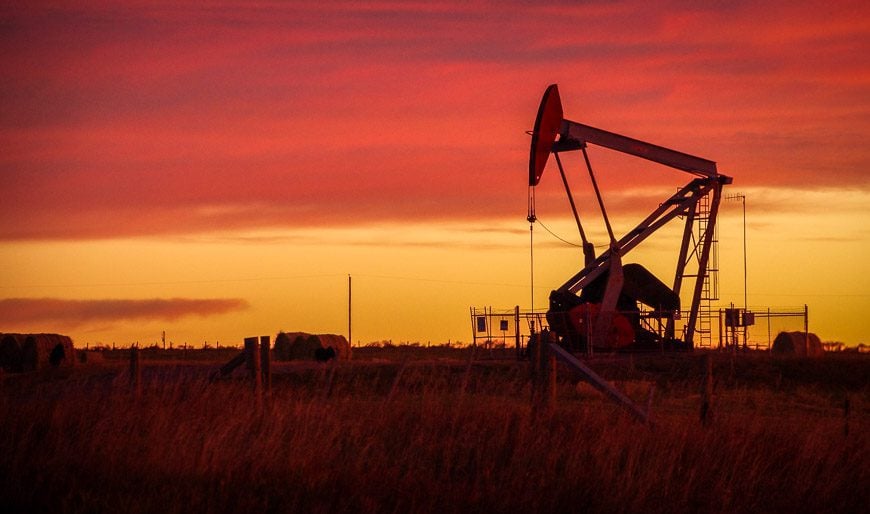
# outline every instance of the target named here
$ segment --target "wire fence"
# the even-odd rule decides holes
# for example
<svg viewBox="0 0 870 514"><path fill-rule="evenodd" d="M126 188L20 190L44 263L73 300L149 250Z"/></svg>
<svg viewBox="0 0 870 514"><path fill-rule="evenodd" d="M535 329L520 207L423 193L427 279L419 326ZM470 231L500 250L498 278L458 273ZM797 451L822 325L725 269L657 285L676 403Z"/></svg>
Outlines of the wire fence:
<svg viewBox="0 0 870 514"><path fill-rule="evenodd" d="M770 350L777 335L782 332L809 332L809 314L807 306L797 307L758 307L747 309L731 307L714 308L708 312L698 312L693 337L694 347L724 350ZM489 349L513 349L518 357L524 355L530 337L544 329L550 328L545 311L523 310L516 306L512 308L474 307L469 308L472 332L472 345ZM637 320L640 327L647 333L664 341L670 332L677 339L686 340L691 312L687 310L671 313L665 313L642 310L616 313ZM701 337L698 327L709 327L709 337ZM592 323L587 320L586 326L591 327ZM704 324L701 318L707 316ZM670 319L673 327L669 328Z"/></svg>

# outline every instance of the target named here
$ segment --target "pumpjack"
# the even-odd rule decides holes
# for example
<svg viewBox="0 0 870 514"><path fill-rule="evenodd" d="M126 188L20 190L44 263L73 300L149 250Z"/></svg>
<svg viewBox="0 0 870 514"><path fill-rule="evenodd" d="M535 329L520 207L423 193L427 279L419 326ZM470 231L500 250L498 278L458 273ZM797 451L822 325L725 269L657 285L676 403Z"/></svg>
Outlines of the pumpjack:
<svg viewBox="0 0 870 514"><path fill-rule="evenodd" d="M719 173L713 161L565 119L557 84L552 84L545 91L538 110L532 134L529 164L529 223L536 222L534 188L538 185L551 153L555 157L582 241L584 267L550 294L547 318L551 338L556 338L561 346L574 350L598 349L624 351L656 349L689 350L693 348L703 291L709 286L709 266L714 239L714 231L723 186L732 183L732 178ZM620 239L615 237L587 152L587 145L595 145L658 163L690 174L693 178ZM582 154L609 238L608 249L597 256L582 226L559 154L576 151ZM623 265L623 258L648 237L675 218L684 219L684 227L672 286L668 286L640 264L632 263ZM682 317L680 296L683 278L695 278L687 320ZM686 321L678 335L676 329L677 321Z"/></svg>

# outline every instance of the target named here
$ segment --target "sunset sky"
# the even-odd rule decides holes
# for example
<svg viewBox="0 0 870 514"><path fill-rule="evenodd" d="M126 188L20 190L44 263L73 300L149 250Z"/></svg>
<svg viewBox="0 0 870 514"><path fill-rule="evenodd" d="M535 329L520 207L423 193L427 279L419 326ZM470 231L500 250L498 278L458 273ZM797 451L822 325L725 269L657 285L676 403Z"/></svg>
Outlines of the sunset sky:
<svg viewBox="0 0 870 514"><path fill-rule="evenodd" d="M566 2L543 6L535 2L191 2L5 2L0 9L0 270L0 332L59 332L71 335L77 345L155 343L164 329L173 342L237 344L246 336L292 331L347 333L347 276L353 275L353 341L470 341L469 306L531 307L527 189L529 135L545 86L558 82L566 118L714 160L734 181L724 192L746 194L749 305L756 308L809 307L810 329L826 341L870 342L870 13L867 2L789 2ZM692 177L593 147L589 153L617 232L623 233ZM742 204L730 200L722 205L719 236L721 303L743 304ZM548 293L580 269L582 255L535 226L535 308L545 307ZM537 191L537 217L564 239L579 240L557 172L549 166ZM565 156L580 212L596 244L606 244L604 229L578 155ZM632 257L670 283L678 247L672 231L651 239Z"/></svg>

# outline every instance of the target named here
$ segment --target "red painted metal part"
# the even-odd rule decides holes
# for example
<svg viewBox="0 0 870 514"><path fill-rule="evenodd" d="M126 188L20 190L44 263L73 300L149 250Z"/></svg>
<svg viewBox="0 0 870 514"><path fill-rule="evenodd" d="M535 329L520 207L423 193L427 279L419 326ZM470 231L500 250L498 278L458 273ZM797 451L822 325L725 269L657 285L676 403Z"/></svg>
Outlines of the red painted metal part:
<svg viewBox="0 0 870 514"><path fill-rule="evenodd" d="M561 128L563 112L557 85L552 83L546 90L542 98L537 115L532 136L529 165L529 186L536 186L539 182L557 136Z"/></svg>
<svg viewBox="0 0 870 514"><path fill-rule="evenodd" d="M614 313L606 335L596 348L600 350L610 350L626 348L634 342L635 333L630 321L626 316L620 313ZM601 314L601 304L589 302L581 304L569 310L568 315L568 320L571 324L573 329L579 334L586 334L591 332ZM592 327L586 326L587 321Z"/></svg>

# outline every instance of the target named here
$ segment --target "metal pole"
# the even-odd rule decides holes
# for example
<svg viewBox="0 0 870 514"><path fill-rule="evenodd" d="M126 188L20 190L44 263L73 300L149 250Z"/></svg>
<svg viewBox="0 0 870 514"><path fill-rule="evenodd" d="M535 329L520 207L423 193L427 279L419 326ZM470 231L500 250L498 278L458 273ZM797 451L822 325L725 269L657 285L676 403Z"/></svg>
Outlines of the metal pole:
<svg viewBox="0 0 870 514"><path fill-rule="evenodd" d="M555 157L574 217L582 241L584 256L584 265L589 265L594 259L594 247L591 247L587 239L580 220L575 204L558 152L554 152Z"/></svg>
<svg viewBox="0 0 870 514"><path fill-rule="evenodd" d="M746 199L745 195L741 195L743 203L743 246L744 268L744 310L748 309L747 275L747 252L746 229Z"/></svg>
<svg viewBox="0 0 870 514"><path fill-rule="evenodd" d="M748 311L747 264L747 250L746 227L746 198L745 194L740 193L726 196L726 200L741 200L742 204L743 224L743 247L744 281L744 304L743 308L744 314ZM748 332L748 327L743 323L743 343L745 348L747 344Z"/></svg>
<svg viewBox="0 0 870 514"><path fill-rule="evenodd" d="M487 335L487 339L486 344L490 349L492 345L492 337L491 333L492 325L492 308L490 305L488 315L486 312L486 307L485 309L486 321Z"/></svg>
<svg viewBox="0 0 870 514"><path fill-rule="evenodd" d="M533 227L534 221L530 220L530 266L531 302L531 313L534 314L534 268L533 245Z"/></svg>
<svg viewBox="0 0 870 514"><path fill-rule="evenodd" d="M599 205L603 216L610 240L611 246L615 245L616 241L600 192L598 185L593 172L591 166L585 146L581 148L584 158L596 196Z"/></svg>
<svg viewBox="0 0 870 514"><path fill-rule="evenodd" d="M534 269L533 246L533 225L536 220L535 207L535 188L530 185L528 192L528 211L527 220L530 224L530 277L531 312L534 316ZM534 332L534 327L531 331Z"/></svg>
<svg viewBox="0 0 870 514"><path fill-rule="evenodd" d="M748 308L747 277L747 252L746 229L746 197L742 193L740 196L742 200L743 214L743 249L744 271L744 319ZM748 333L748 326L743 322L743 337L744 349L746 349Z"/></svg>
<svg viewBox="0 0 870 514"><path fill-rule="evenodd" d="M477 310L473 307L469 307L470 317L471 315L472 335L472 345L474 345L476 341L476 319L475 312Z"/></svg>

